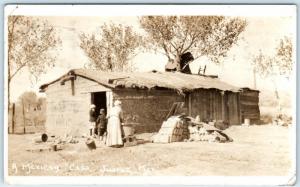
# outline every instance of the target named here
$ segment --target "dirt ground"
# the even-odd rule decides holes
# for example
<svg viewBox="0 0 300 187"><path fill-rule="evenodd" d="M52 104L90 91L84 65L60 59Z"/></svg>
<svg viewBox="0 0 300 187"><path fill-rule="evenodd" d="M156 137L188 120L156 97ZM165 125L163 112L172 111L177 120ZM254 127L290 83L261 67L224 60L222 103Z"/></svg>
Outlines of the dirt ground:
<svg viewBox="0 0 300 187"><path fill-rule="evenodd" d="M94 176L109 175L158 175L209 176L275 176L288 175L292 166L290 140L292 128L272 125L248 126L233 126L224 131L235 141L228 143L188 142L179 142L168 144L163 144L147 143L132 147L120 148L111 148L98 144L99 147L93 151L88 150L85 144L85 139L78 139L81 141L76 144L68 144L61 150L56 152L45 150L40 152L36 151L26 151L29 149L46 148L50 146L49 143L42 143L38 145L33 144L32 138L36 136L32 134L24 135L8 135L8 166L9 175L28 175L32 176L41 175L67 176L86 175Z"/></svg>

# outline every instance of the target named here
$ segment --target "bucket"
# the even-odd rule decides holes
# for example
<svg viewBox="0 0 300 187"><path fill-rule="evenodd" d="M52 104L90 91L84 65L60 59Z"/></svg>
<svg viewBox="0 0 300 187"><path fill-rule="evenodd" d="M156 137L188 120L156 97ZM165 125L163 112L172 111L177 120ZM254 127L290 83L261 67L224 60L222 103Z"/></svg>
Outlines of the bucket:
<svg viewBox="0 0 300 187"><path fill-rule="evenodd" d="M32 140L36 143L46 142L48 139L48 135L44 133L44 134L39 135Z"/></svg>
<svg viewBox="0 0 300 187"><path fill-rule="evenodd" d="M44 142L46 142L48 139L48 135L46 134L42 134L41 136L41 140Z"/></svg>
<svg viewBox="0 0 300 187"><path fill-rule="evenodd" d="M96 149L96 145L94 140L92 139L87 139L86 142L87 147L91 150Z"/></svg>
<svg viewBox="0 0 300 187"><path fill-rule="evenodd" d="M246 118L245 120L244 118L244 125L249 126L250 124L250 119Z"/></svg>
<svg viewBox="0 0 300 187"><path fill-rule="evenodd" d="M133 125L131 124L124 124L123 126L122 124L123 133L125 137L134 135L135 129Z"/></svg>

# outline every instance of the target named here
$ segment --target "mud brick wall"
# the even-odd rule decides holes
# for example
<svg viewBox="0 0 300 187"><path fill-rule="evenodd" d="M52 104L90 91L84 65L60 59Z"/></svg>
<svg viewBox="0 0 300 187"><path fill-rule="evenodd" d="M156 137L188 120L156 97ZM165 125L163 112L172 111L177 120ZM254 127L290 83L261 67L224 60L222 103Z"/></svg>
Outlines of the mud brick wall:
<svg viewBox="0 0 300 187"><path fill-rule="evenodd" d="M66 134L77 135L88 134L89 114L91 99L91 92L106 92L107 100L107 107L108 113L114 101L118 99L122 101L122 106L124 113L125 123L127 123L135 125L137 133L150 132L157 132L160 128L174 102L185 102L184 112L193 116L200 115L202 120L207 120L214 119L219 120L226 119L231 124L235 123L241 119L239 115L241 110L249 117L253 116L252 111L259 114L258 101L258 95L254 96L255 110L250 109L252 106L245 105L245 98L249 95L241 95L226 91L222 99L221 91L214 89L200 89L189 94L183 95L179 95L175 90L147 90L139 89L121 88L112 90L88 79L78 76L73 79L65 81L63 85L58 81L48 86L46 90L47 100L47 109L46 132L52 135L62 135ZM240 103L239 97L244 100Z"/></svg>
<svg viewBox="0 0 300 187"><path fill-rule="evenodd" d="M46 132L52 135L60 135L69 134L75 136L80 136L84 134L88 134L89 117L89 113L91 101L91 95L89 91L107 91L110 90L94 82L81 77L77 76L74 82L74 90L72 93L72 81L70 80L66 81L63 86L59 81L49 86L46 91L47 99L47 113L46 128Z"/></svg>
<svg viewBox="0 0 300 187"><path fill-rule="evenodd" d="M47 101L47 109L46 132L52 135L60 135L69 134L77 136L88 132L89 114L88 114L91 101L91 96L90 92L106 91L112 93L112 98L107 98L108 105L108 113L110 108L112 105L113 101L118 99L122 101L122 106L126 123L131 123L135 125L137 133L148 132L158 132L165 117L168 113L173 103L180 101L185 101L185 99L182 95L178 95L177 92L170 90L155 90L151 91L147 90L127 89L111 90L93 81L77 76L74 82L74 90L72 93L72 85L71 80L66 81L62 86L59 81L51 85L46 89Z"/></svg>
<svg viewBox="0 0 300 187"><path fill-rule="evenodd" d="M170 110L174 102L184 102L185 98L181 95L178 94L174 91L170 90L156 90L150 91L146 90L125 89L121 90L114 90L113 95L114 100L118 99L122 101L122 107L124 114L124 119L125 123L130 123L135 124L136 133L153 132L157 132L160 128L166 116Z"/></svg>

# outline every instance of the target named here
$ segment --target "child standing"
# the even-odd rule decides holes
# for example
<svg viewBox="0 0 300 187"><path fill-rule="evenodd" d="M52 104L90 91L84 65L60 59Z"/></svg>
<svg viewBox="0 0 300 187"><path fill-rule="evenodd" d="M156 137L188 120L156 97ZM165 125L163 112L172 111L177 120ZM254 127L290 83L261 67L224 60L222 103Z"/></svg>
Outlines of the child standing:
<svg viewBox="0 0 300 187"><path fill-rule="evenodd" d="M90 116L89 120L90 124L89 125L90 136L94 135L93 134L93 129L95 128L96 114L95 109L95 105L93 104L91 104L89 114L89 118Z"/></svg>
<svg viewBox="0 0 300 187"><path fill-rule="evenodd" d="M96 121L96 126L98 133L99 138L102 142L103 139L103 136L106 131L107 125L107 121L105 111L105 109L100 109L100 113Z"/></svg>

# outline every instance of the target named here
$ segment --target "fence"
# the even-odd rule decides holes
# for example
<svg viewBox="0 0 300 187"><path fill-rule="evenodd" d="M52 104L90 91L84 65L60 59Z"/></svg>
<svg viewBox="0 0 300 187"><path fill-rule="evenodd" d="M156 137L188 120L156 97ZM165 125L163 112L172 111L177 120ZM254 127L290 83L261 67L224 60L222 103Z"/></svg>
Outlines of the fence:
<svg viewBox="0 0 300 187"><path fill-rule="evenodd" d="M34 107L26 106L22 103L20 104L12 103L9 108L8 115L8 133L11 134L21 134L32 133L41 132L45 131L45 111L41 109Z"/></svg>

